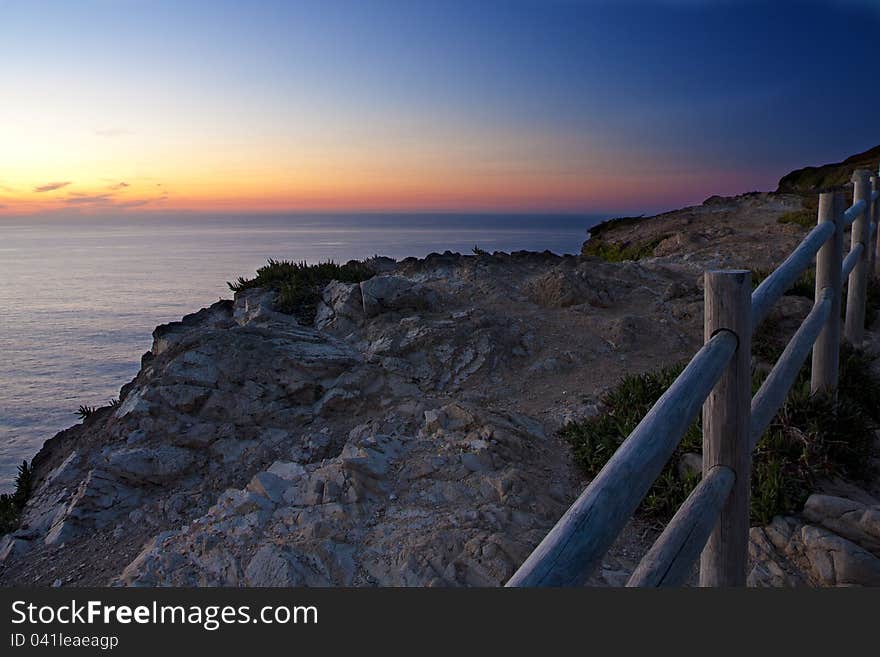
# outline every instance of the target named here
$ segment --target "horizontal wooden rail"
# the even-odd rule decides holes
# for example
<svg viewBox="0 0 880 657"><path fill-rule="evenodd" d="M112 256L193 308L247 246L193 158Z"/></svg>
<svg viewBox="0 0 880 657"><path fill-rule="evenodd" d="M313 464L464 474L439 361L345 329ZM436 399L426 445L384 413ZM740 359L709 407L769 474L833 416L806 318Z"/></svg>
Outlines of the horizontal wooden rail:
<svg viewBox="0 0 880 657"><path fill-rule="evenodd" d="M687 580L716 522L735 481L735 475L731 468L721 465L712 468L694 489L639 564L627 583L627 587L657 587L680 586Z"/></svg>
<svg viewBox="0 0 880 657"><path fill-rule="evenodd" d="M821 296L787 345L779 359L752 400L751 407L751 446L754 447L782 405L790 389L811 351L816 340L829 318L832 306L832 296L835 292L830 288L825 288Z"/></svg>
<svg viewBox="0 0 880 657"><path fill-rule="evenodd" d="M777 269L768 276L752 293L752 325L753 331L765 319L771 308L811 265L819 249L831 238L835 231L834 225L828 221L818 225L812 229L800 244Z"/></svg>
<svg viewBox="0 0 880 657"><path fill-rule="evenodd" d="M842 277L846 278L850 275L857 264L864 250L864 246L862 243L858 243L845 258L842 267Z"/></svg>
<svg viewBox="0 0 880 657"><path fill-rule="evenodd" d="M670 458L737 349L738 338L730 331L721 331L705 343L682 372L613 455L600 472L506 584L510 587L539 586L570 586L582 583L588 578L637 508Z"/></svg>
<svg viewBox="0 0 880 657"><path fill-rule="evenodd" d="M844 225L851 225L865 210L867 206L866 202L863 200L859 200L847 209L844 213Z"/></svg>

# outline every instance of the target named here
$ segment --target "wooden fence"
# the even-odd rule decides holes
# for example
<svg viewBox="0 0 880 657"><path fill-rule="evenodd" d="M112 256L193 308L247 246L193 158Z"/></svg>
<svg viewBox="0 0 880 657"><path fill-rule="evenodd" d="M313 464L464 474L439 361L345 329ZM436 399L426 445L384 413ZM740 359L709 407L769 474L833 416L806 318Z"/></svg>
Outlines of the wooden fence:
<svg viewBox="0 0 880 657"><path fill-rule="evenodd" d="M848 278L843 339L856 346L863 342L868 278L880 266L878 234L878 177L863 169L853 173L853 203L847 208L843 192L820 193L817 224L791 255L753 291L749 270L710 271L705 273L704 312L704 345L602 469L507 583L507 587L582 585L598 565L666 465L702 405L703 419L703 467L701 480L633 572L627 586L679 586L685 582L700 556L700 586L743 586L746 582L749 521L749 494L752 451L783 402L812 349L811 391L835 392L838 380L843 280ZM816 259L815 303L755 396L751 398L751 336L772 307ZM844 257L844 233L852 224L850 252Z"/></svg>

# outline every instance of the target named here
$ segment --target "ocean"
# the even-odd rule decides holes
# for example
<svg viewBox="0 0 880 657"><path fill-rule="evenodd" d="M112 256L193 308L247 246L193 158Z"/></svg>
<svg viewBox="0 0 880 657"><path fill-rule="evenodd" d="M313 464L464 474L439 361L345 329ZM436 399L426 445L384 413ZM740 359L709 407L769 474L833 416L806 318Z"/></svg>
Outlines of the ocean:
<svg viewBox="0 0 880 657"><path fill-rule="evenodd" d="M0 491L10 490L18 463L31 459L46 439L78 421L76 410L81 405L105 405L138 372L141 355L150 348L152 329L231 295L225 282L250 276L269 258L314 261L332 259L338 262L378 255L400 258L450 250L468 254L475 245L488 251L549 250L558 253L578 253L588 228L607 217L559 215L487 215L372 214L366 215L304 215L133 217L0 218Z"/></svg>

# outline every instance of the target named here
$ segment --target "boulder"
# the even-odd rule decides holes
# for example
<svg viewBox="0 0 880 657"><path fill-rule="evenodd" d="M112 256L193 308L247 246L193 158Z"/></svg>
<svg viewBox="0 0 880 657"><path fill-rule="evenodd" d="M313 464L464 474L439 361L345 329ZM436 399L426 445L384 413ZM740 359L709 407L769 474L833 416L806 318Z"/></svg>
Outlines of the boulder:
<svg viewBox="0 0 880 657"><path fill-rule="evenodd" d="M364 314L368 317L372 317L384 312L398 310L425 309L435 306L438 300L436 292L425 286L402 276L390 275L376 276L360 283L363 301Z"/></svg>
<svg viewBox="0 0 880 657"><path fill-rule="evenodd" d="M263 288L249 288L236 293L233 305L233 317L235 322L241 326L265 324L272 322L280 322L284 324L297 324L296 319L291 315L280 313L274 310L275 299L277 295L275 291Z"/></svg>
<svg viewBox="0 0 880 657"><path fill-rule="evenodd" d="M880 557L880 507L867 505L845 498L827 495L815 494L809 497L804 508L804 516L812 522L817 523Z"/></svg>
<svg viewBox="0 0 880 657"><path fill-rule="evenodd" d="M880 559L856 544L823 528L806 524L801 531L801 537L814 577L821 585L828 586L852 585L861 586L880 586Z"/></svg>
<svg viewBox="0 0 880 657"><path fill-rule="evenodd" d="M363 296L359 284L349 284L334 280L327 285L322 292L322 299L318 306L315 321L315 326L320 329L335 328L348 331L363 323L364 313Z"/></svg>

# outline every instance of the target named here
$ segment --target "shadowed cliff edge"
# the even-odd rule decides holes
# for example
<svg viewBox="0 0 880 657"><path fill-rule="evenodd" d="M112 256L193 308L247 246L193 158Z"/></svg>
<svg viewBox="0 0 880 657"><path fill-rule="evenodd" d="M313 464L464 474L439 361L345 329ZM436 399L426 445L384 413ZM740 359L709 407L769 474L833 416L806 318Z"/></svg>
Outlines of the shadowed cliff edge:
<svg viewBox="0 0 880 657"><path fill-rule="evenodd" d="M608 411L608 395L624 375L655 371L687 359L702 342L702 272L710 268L747 268L759 273L776 267L815 221L815 185L838 184L865 160L878 159L879 147L836 165L800 170L782 178L778 192L709 198L701 205L651 217L614 220L594 228L579 257L534 253L435 254L396 262L383 257L315 271L272 262L254 280L235 283L235 297L156 329L137 378L122 388L118 404L89 412L83 422L54 436L33 459L20 526L0 542L0 581L5 585L214 585L249 586L340 585L494 586L504 583L582 489L585 477L559 429ZM880 584L880 491L875 477L856 485L843 479L816 481L805 508L789 508L752 532L750 585ZM648 513L632 521L590 583L622 585L662 524L662 517ZM775 309L766 335L767 350L782 342L811 306L808 300L790 295ZM681 469L699 454L680 454Z"/></svg>

